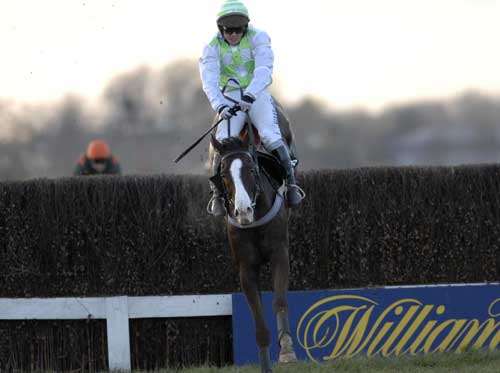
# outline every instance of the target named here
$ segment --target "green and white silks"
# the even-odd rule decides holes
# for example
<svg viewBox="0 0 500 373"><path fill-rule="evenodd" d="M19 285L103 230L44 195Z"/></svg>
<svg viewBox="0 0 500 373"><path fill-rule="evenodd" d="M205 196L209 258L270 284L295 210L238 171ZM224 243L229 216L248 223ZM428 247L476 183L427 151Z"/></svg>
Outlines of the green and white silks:
<svg viewBox="0 0 500 373"><path fill-rule="evenodd" d="M219 86L222 87L226 85L231 78L236 79L242 88L247 88L250 84L253 78L253 74L255 69L255 61L252 57L252 47L250 40L255 34L255 30L248 30L237 46L231 46L226 42L217 37L212 40L211 44L218 46L220 59L222 61L219 82Z"/></svg>
<svg viewBox="0 0 500 373"><path fill-rule="evenodd" d="M199 62L200 73L204 90L213 109L216 110L223 105L232 105L222 96L221 89L230 78L238 80L246 93L256 98L271 84L274 58L269 36L265 32L249 26L248 31L237 46L231 46L225 41L219 32L205 48Z"/></svg>

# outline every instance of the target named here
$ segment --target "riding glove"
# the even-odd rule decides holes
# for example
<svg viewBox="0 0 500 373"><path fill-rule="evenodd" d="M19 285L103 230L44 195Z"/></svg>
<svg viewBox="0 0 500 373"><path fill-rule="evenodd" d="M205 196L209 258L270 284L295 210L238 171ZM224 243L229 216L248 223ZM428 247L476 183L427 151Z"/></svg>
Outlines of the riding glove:
<svg viewBox="0 0 500 373"><path fill-rule="evenodd" d="M225 105L223 105L218 111L220 117L226 120L227 120L233 116L234 114L234 113L229 106Z"/></svg>
<svg viewBox="0 0 500 373"><path fill-rule="evenodd" d="M240 102L239 105L242 111L247 112L250 110L252 105L255 100L256 99L247 94L244 94L242 97Z"/></svg>

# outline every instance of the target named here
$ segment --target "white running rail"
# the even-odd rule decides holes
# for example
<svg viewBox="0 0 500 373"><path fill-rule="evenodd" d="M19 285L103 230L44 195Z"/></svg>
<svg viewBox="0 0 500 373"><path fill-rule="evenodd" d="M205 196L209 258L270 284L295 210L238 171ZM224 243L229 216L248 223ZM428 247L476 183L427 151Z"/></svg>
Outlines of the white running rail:
<svg viewBox="0 0 500 373"><path fill-rule="evenodd" d="M28 319L45 320L78 319L106 319L108 347L108 361L110 369L131 370L131 362L129 340L129 319L142 318L195 317L212 316L223 316L232 315L232 301L231 294L222 294L218 295L196 295L129 297L125 296L90 298L0 298L0 320L24 320Z"/></svg>

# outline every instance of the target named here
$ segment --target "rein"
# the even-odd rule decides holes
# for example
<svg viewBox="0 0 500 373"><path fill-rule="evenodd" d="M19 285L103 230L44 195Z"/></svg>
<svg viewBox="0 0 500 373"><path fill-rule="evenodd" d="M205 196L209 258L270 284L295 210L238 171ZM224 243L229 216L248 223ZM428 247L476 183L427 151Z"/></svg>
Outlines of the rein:
<svg viewBox="0 0 500 373"><path fill-rule="evenodd" d="M229 204L235 204L228 196L226 191L224 189L224 198L226 202L227 219L228 223L240 229L248 229L258 227L266 224L274 218L280 210L284 202L284 193L286 188L284 182L277 190L275 187L270 177L264 169L262 169L270 184L275 193L275 198L272 206L266 214L259 219L248 225L241 225L231 216L230 211ZM255 209L258 197L262 193L263 189L262 185L261 172L258 161L254 135L252 126L250 122L246 122L248 126L247 131L249 139L249 149L233 151L226 154L221 158L221 162L230 155L234 155L235 153L244 154L250 158L253 164L253 172L255 173L256 183L256 191L252 202L251 207ZM224 96L237 105L238 102L225 95ZM240 86L240 94L243 95L243 92ZM230 133L228 127L228 134ZM223 93L227 86L224 88Z"/></svg>
<svg viewBox="0 0 500 373"><path fill-rule="evenodd" d="M246 225L239 224L230 214L229 204L234 205L234 202L228 197L226 188L222 182L223 196L226 202L227 220L229 224L241 229L246 229L258 227L266 224L272 220L279 212L284 202L284 195L286 188L284 182L277 190L270 177L264 169L261 170L268 180L275 194L275 198L272 206L264 216L250 224ZM261 172L258 161L253 129L249 121L247 130L249 139L249 149L232 151L221 157L220 163L228 157L235 154L243 154L249 157L253 164L252 171L255 175L256 183L256 189L251 206L255 209L258 198L263 190L261 183ZM195 147L225 119L220 117L206 132L178 156L174 161L176 163L186 155ZM235 83L239 88L241 97L243 94L243 90L238 81L232 78L227 81L221 92L226 99L235 105L230 110L234 116L241 109L238 101L224 94L230 82ZM230 119L227 120L228 130L230 136Z"/></svg>

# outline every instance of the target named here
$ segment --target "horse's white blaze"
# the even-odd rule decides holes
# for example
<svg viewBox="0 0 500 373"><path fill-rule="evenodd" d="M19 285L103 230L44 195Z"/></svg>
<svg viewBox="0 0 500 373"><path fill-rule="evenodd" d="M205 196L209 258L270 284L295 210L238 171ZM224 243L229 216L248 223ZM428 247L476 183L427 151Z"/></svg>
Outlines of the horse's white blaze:
<svg viewBox="0 0 500 373"><path fill-rule="evenodd" d="M252 203L250 198L244 186L241 177L242 160L236 158L231 164L230 171L233 181L235 188L235 195L234 197L235 209L244 214L251 205Z"/></svg>

